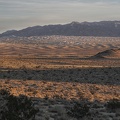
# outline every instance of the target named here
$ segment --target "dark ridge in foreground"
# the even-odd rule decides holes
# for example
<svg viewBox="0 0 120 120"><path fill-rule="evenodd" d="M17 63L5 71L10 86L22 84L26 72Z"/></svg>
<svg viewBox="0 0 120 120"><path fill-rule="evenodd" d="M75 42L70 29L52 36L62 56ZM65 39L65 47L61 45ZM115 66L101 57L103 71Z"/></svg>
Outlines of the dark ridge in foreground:
<svg viewBox="0 0 120 120"><path fill-rule="evenodd" d="M93 36L110 37L120 37L120 21L103 21L99 22L84 22L80 23L78 22L74 22L67 24L63 25L57 24L59 25L53 25L37 26L30 27L17 31L18 30L13 30L7 31L1 34L0 33L0 37L13 36L19 36L23 37L36 36L53 35L57 35L74 36Z"/></svg>

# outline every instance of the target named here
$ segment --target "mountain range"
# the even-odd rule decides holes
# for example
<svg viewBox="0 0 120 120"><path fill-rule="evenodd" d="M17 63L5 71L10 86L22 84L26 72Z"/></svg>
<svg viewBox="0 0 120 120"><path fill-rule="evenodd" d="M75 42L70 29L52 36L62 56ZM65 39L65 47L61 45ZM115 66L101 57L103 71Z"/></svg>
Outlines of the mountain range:
<svg viewBox="0 0 120 120"><path fill-rule="evenodd" d="M72 22L68 24L60 25L62 24L53 25L37 26L30 27L20 30L16 31L18 30L10 30L5 32L1 34L0 33L0 37L18 36L23 37L37 36L54 35L72 36L90 36L107 37L120 37L120 21L102 21L98 22L80 22L82 23L76 22Z"/></svg>

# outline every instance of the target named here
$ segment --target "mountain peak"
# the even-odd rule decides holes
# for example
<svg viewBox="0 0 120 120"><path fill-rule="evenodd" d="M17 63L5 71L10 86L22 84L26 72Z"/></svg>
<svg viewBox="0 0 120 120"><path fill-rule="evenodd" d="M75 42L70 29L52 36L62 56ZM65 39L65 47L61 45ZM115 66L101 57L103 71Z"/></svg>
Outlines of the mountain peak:
<svg viewBox="0 0 120 120"><path fill-rule="evenodd" d="M75 21L74 21L70 23L70 25L74 25L81 24L79 22Z"/></svg>

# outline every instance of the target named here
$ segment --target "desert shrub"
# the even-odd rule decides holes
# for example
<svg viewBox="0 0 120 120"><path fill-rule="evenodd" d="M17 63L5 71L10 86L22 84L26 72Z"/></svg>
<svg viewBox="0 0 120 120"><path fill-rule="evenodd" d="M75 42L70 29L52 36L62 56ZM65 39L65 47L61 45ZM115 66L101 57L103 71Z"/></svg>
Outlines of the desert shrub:
<svg viewBox="0 0 120 120"><path fill-rule="evenodd" d="M87 115L89 112L89 107L87 103L85 102L74 102L76 103L72 106L74 107L69 108L71 109L67 111L67 114L70 115L70 116L78 119L83 117Z"/></svg>
<svg viewBox="0 0 120 120"><path fill-rule="evenodd" d="M2 106L0 106L0 119L5 120L34 120L35 118L35 116L38 111L39 110L34 108L34 107L31 99L23 95L21 95L18 97L14 96L9 93L9 91L4 90L0 90L0 95L3 99L0 99L3 101L4 99L4 103L6 103Z"/></svg>
<svg viewBox="0 0 120 120"><path fill-rule="evenodd" d="M27 66L23 65L19 68L25 71L23 72L26 72L26 67Z"/></svg>
<svg viewBox="0 0 120 120"><path fill-rule="evenodd" d="M0 91L0 96L3 97L11 95L10 94L8 90L2 89Z"/></svg>
<svg viewBox="0 0 120 120"><path fill-rule="evenodd" d="M52 97L55 99L62 99L62 96L61 95L57 95L57 94Z"/></svg>
<svg viewBox="0 0 120 120"><path fill-rule="evenodd" d="M104 105L109 109L116 109L120 108L120 100L116 99L113 99L109 101Z"/></svg>

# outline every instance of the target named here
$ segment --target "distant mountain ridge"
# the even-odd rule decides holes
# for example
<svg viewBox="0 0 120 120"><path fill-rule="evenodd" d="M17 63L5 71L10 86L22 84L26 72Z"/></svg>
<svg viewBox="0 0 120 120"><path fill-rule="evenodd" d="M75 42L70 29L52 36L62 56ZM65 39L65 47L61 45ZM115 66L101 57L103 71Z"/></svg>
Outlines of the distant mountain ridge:
<svg viewBox="0 0 120 120"><path fill-rule="evenodd" d="M107 37L120 37L120 21L102 21L100 22L83 22L81 23L77 22L73 22L68 24L60 25L62 24L53 25L37 26L29 27L18 31L16 30L10 30L5 32L1 34L0 33L0 37L15 36L28 37L33 36L37 36L52 35L56 35L73 36L90 36Z"/></svg>

